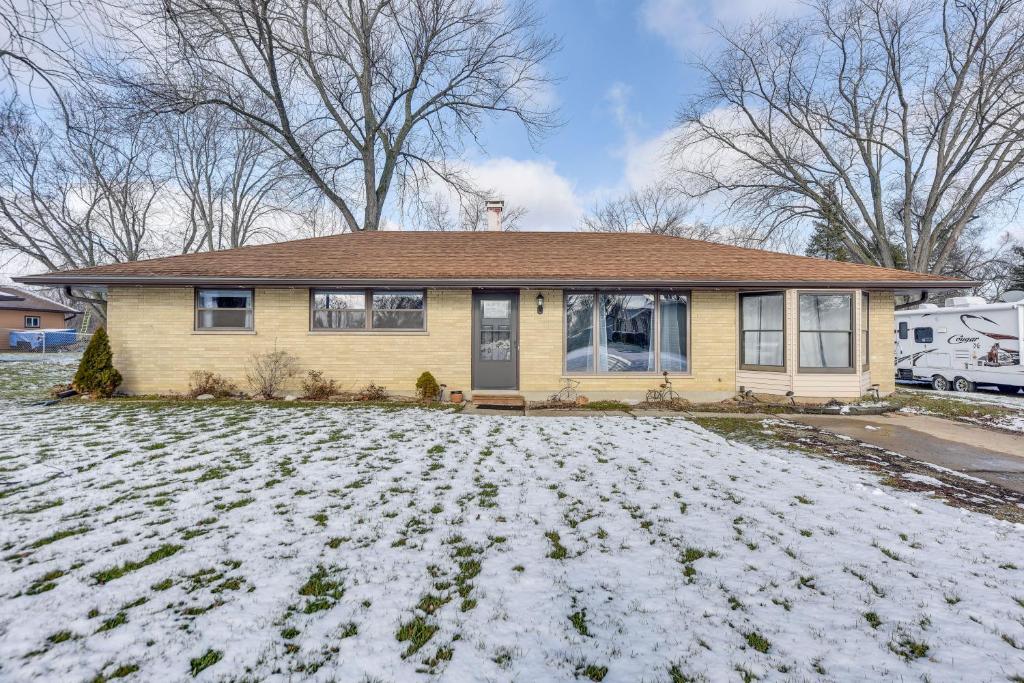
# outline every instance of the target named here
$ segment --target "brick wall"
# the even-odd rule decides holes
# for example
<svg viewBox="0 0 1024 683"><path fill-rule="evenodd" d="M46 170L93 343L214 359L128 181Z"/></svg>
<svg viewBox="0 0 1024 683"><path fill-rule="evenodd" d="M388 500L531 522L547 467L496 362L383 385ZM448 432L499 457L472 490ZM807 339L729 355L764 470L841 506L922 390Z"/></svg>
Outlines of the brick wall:
<svg viewBox="0 0 1024 683"><path fill-rule="evenodd" d="M149 287L110 287L107 321L117 367L126 378L122 389L130 393L161 393L187 390L191 371L208 370L223 374L245 388L245 366L251 354L284 348L297 356L304 370L318 369L351 391L373 381L397 393L412 393L416 377L425 369L450 388L471 391L471 292L467 290L428 290L427 295L427 332L390 332L326 333L309 331L309 293L307 288L256 288L254 333L193 332L194 299L193 288ZM711 399L733 395L737 385L737 321L735 292L694 291L691 298L690 375L672 375L674 388L686 397ZM520 292L520 390L530 398L541 398L560 389L563 373L563 291L526 289ZM892 354L893 298L891 292L872 293L870 378L885 393L893 390L893 358ZM858 373L844 377L796 375L795 292L790 290L787 299L790 322L787 355L791 371L782 375L786 386L822 396L857 396L865 378ZM660 383L660 376L613 375L581 376L581 391L592 398L639 398ZM545 298L544 314L537 314L536 297L541 292ZM289 390L298 390L300 378L296 378ZM751 373L739 373L751 381Z"/></svg>
<svg viewBox="0 0 1024 683"><path fill-rule="evenodd" d="M298 357L304 371L314 368L339 381L343 388L355 390L372 381L396 392L412 392L418 374L427 369L450 388L469 389L470 363L470 291L430 290L427 295L427 332L394 333L390 332L325 333L309 331L309 290L304 288L256 288L254 300L254 333L193 332L194 298L193 288L143 287L113 287L109 289L108 324L115 364L126 378L122 390L131 393L161 393L186 390L192 370L216 371L245 387L245 365L251 354L285 348ZM301 377L294 379L291 390L298 389Z"/></svg>

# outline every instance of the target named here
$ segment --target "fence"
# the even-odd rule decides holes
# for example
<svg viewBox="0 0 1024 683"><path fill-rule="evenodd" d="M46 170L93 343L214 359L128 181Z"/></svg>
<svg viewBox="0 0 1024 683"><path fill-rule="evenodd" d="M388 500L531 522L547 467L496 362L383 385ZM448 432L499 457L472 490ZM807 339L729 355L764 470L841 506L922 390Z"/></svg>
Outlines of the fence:
<svg viewBox="0 0 1024 683"><path fill-rule="evenodd" d="M83 351L91 338L92 334L84 334L73 329L60 329L56 330L16 331L10 332L9 343L11 350L31 352L44 354L52 353L78 352Z"/></svg>

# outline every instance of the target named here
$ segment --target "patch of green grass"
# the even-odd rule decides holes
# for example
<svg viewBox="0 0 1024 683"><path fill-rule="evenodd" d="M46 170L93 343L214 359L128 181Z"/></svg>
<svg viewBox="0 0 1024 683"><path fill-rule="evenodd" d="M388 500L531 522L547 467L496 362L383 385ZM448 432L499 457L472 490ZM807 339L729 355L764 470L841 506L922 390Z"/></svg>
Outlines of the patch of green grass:
<svg viewBox="0 0 1024 683"><path fill-rule="evenodd" d="M322 565L318 565L317 569L299 590L299 595L310 598L306 603L303 609L304 613L309 614L328 609L343 596L344 592L341 582L330 579L330 572Z"/></svg>
<svg viewBox="0 0 1024 683"><path fill-rule="evenodd" d="M757 632L750 632L745 635L745 639L748 645L755 650L761 653L766 653L770 650L771 646L770 642Z"/></svg>
<svg viewBox="0 0 1024 683"><path fill-rule="evenodd" d="M602 400L598 401L593 401L588 403L584 406L586 409L600 411L623 411L627 412L633 409L632 405L620 401L610 400Z"/></svg>
<svg viewBox="0 0 1024 683"><path fill-rule="evenodd" d="M340 638L344 639L346 638L353 637L358 634L358 629L357 625L353 622L347 622L343 627L340 633Z"/></svg>
<svg viewBox="0 0 1024 683"><path fill-rule="evenodd" d="M127 614L124 612L118 612L115 616L105 620L97 630L97 633L108 631L118 627L127 623Z"/></svg>
<svg viewBox="0 0 1024 683"><path fill-rule="evenodd" d="M281 636L285 639L289 640L295 638L300 633L299 629L294 627L290 627L285 629L281 632Z"/></svg>
<svg viewBox="0 0 1024 683"><path fill-rule="evenodd" d="M55 569L44 574L34 581L24 592L28 595L37 595L51 590L56 587L56 580L64 576L66 572L59 569Z"/></svg>
<svg viewBox="0 0 1024 683"><path fill-rule="evenodd" d="M871 627L873 629L877 629L882 623L880 618L874 611L870 611L863 614L865 619Z"/></svg>
<svg viewBox="0 0 1024 683"><path fill-rule="evenodd" d="M417 609L421 610L429 615L435 612L448 602L451 600L447 598L433 594L423 596L417 605Z"/></svg>
<svg viewBox="0 0 1024 683"><path fill-rule="evenodd" d="M130 561L118 566L95 573L91 576L99 583L104 584L121 577L129 573L172 556L183 548L179 545L164 544L154 551L141 561Z"/></svg>
<svg viewBox="0 0 1024 683"><path fill-rule="evenodd" d="M410 656L416 652L426 644L439 629L439 627L429 623L421 617L415 617L415 618L401 625L396 634L396 639L400 642L408 642L409 644L406 650L402 655L403 658Z"/></svg>
<svg viewBox="0 0 1024 683"><path fill-rule="evenodd" d="M204 670L217 663L223 657L223 653L217 650L209 649L202 655L196 658L190 659L190 671L192 676L195 677Z"/></svg>
<svg viewBox="0 0 1024 683"><path fill-rule="evenodd" d="M110 674L98 674L92 681L92 683L106 683L109 681L129 676L139 670L139 666L135 664L124 664L118 666Z"/></svg>
<svg viewBox="0 0 1024 683"><path fill-rule="evenodd" d="M586 610L581 610L572 614L568 617L570 622L579 634L586 637L590 637L591 633L589 632L586 621Z"/></svg>
<svg viewBox="0 0 1024 683"><path fill-rule="evenodd" d="M908 661L925 657L930 649L926 643L916 641L906 634L901 633L898 640L889 644L890 650Z"/></svg>
<svg viewBox="0 0 1024 683"><path fill-rule="evenodd" d="M674 664L668 668L669 679L671 683L696 683L696 679L690 677L683 673L679 666Z"/></svg>
<svg viewBox="0 0 1024 683"><path fill-rule="evenodd" d="M62 630L51 635L45 640L52 644L58 644L72 639L76 636L70 630Z"/></svg>
<svg viewBox="0 0 1024 683"><path fill-rule="evenodd" d="M29 545L29 548L36 549L53 543L62 539L90 532L92 528L85 526L71 528L58 531L47 537L38 540Z"/></svg>
<svg viewBox="0 0 1024 683"><path fill-rule="evenodd" d="M589 664L582 664L576 668L576 676L578 677L582 676L592 681L598 682L603 681L608 672L608 667L587 663Z"/></svg>
<svg viewBox="0 0 1024 683"><path fill-rule="evenodd" d="M546 556L552 559L559 560L567 559L568 551L560 542L560 537L558 533L554 531L545 532L545 537L552 543L552 549Z"/></svg>

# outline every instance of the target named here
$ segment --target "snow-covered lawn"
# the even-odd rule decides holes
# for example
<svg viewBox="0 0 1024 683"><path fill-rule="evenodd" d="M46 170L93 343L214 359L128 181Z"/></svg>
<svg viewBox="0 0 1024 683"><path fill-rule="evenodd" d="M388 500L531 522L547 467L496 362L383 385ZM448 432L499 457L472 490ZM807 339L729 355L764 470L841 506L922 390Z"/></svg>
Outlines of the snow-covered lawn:
<svg viewBox="0 0 1024 683"><path fill-rule="evenodd" d="M992 392L937 392L930 389L912 388L901 386L899 392L924 399L926 406L904 406L900 412L931 414L937 414L936 410L926 407L929 400L950 401L972 407L976 409L976 415L956 415L958 419L1009 431L1024 432L1024 394L1011 395Z"/></svg>
<svg viewBox="0 0 1024 683"><path fill-rule="evenodd" d="M858 468L779 449L755 449L726 440L682 419L616 417L546 418L471 416L424 410L377 410L247 404L155 404L72 401L46 408L25 402L33 369L1 364L0 403L0 680L84 680L121 674L141 680L505 681L872 680L1017 680L1024 675L1024 527L882 486L876 476Z"/></svg>

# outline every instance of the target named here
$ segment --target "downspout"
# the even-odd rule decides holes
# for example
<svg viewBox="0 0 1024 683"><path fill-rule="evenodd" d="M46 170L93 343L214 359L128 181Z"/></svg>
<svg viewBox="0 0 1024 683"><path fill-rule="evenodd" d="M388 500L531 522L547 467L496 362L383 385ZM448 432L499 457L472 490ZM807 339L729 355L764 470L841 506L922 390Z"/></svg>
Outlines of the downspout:
<svg viewBox="0 0 1024 683"><path fill-rule="evenodd" d="M927 290L921 290L920 296L918 299L909 301L905 303L895 306L895 310L904 310L918 305L926 302L928 298L928 294Z"/></svg>

